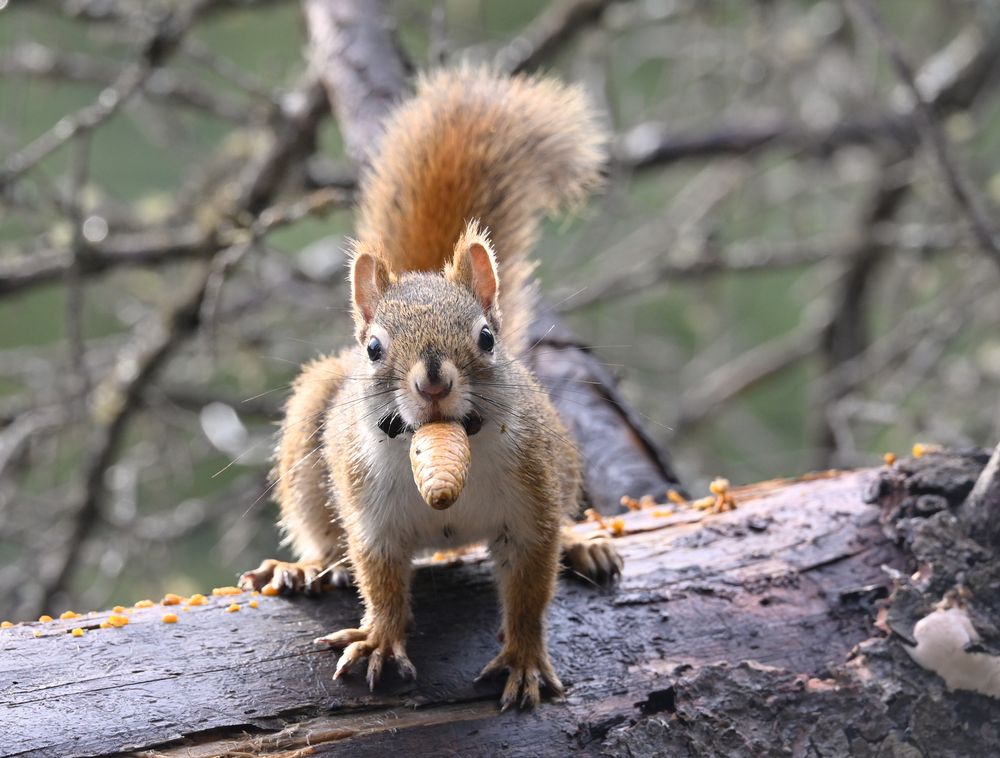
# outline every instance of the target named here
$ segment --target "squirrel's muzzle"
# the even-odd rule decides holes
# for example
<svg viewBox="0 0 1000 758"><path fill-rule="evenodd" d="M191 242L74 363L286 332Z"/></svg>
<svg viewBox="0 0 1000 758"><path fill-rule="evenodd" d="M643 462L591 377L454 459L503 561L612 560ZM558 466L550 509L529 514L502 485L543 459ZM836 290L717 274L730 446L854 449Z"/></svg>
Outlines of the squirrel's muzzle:
<svg viewBox="0 0 1000 758"><path fill-rule="evenodd" d="M466 410L462 406L460 389L461 383L459 372L453 361L429 350L423 352L420 357L409 370L407 380L410 399L416 410L415 421L428 421L459 416Z"/></svg>

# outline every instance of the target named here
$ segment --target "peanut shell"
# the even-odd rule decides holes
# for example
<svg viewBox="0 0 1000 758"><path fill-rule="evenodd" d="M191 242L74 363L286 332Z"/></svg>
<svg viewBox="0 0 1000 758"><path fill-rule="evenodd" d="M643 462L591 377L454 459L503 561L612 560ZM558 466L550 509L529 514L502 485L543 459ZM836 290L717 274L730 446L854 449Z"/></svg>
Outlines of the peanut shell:
<svg viewBox="0 0 1000 758"><path fill-rule="evenodd" d="M419 427L412 437L410 449L410 460L415 482L425 502L433 508L443 510L454 504L464 487L471 460L471 454L468 436L461 424L453 422L432 422Z"/></svg>

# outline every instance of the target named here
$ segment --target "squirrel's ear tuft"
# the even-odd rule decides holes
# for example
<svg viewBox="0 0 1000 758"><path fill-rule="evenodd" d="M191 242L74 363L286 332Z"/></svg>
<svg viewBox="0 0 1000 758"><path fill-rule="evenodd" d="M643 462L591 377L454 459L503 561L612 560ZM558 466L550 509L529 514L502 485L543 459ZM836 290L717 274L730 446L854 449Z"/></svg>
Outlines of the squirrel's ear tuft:
<svg viewBox="0 0 1000 758"><path fill-rule="evenodd" d="M484 311L488 313L496 307L499 283L496 260L487 235L481 232L474 221L467 228L456 244L452 263L446 268L445 273L448 280L467 287L478 300Z"/></svg>
<svg viewBox="0 0 1000 758"><path fill-rule="evenodd" d="M350 274L355 319L360 339L363 331L372 321L377 307L382 298L384 292L391 283L391 275L382 259L359 245L352 260Z"/></svg>

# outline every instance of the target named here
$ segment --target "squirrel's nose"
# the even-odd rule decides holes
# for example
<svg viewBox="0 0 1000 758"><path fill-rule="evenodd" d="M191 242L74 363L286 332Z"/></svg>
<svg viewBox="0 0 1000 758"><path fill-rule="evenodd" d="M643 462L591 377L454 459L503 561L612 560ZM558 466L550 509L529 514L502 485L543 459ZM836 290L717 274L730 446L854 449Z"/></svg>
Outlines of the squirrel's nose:
<svg viewBox="0 0 1000 758"><path fill-rule="evenodd" d="M452 386L452 381L433 381L427 379L416 382L416 389L421 396L430 401L437 401L443 399L451 392Z"/></svg>

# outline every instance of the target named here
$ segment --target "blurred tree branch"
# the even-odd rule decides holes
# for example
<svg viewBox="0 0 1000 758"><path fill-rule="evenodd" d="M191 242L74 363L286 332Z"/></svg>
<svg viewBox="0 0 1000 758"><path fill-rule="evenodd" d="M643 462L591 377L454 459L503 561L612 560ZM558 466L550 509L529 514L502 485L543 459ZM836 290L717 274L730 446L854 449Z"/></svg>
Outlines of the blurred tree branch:
<svg viewBox="0 0 1000 758"><path fill-rule="evenodd" d="M860 9L862 15L874 29L881 43L885 48L899 77L912 98L914 119L924 140L928 143L950 191L957 204L968 217L978 241L984 251L1000 267L1000 248L985 209L986 203L980 198L952 155L947 139L938 124L934 98L939 93L925 94L918 85L917 78L893 35L887 28L881 16L869 0L849 0L851 7ZM995 25L977 58L988 57L992 62L1000 52L1000 33ZM978 90L972 89L967 96L970 101L975 99ZM968 69L974 71L982 68L983 64L975 65L975 59ZM962 82L953 82L951 88L957 88Z"/></svg>

